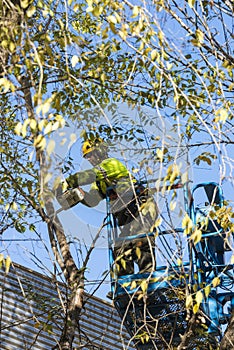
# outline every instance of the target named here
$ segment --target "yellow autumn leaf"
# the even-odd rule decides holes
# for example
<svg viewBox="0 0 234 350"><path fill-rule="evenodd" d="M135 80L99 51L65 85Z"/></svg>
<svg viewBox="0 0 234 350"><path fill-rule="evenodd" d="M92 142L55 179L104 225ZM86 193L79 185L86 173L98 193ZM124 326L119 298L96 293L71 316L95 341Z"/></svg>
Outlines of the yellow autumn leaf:
<svg viewBox="0 0 234 350"><path fill-rule="evenodd" d="M38 123L38 127L39 131L42 131L47 121L44 119L43 119ZM41 108L41 105L40 106Z"/></svg>
<svg viewBox="0 0 234 350"><path fill-rule="evenodd" d="M0 269L2 266L2 264L4 260L4 256L1 252L0 255Z"/></svg>
<svg viewBox="0 0 234 350"><path fill-rule="evenodd" d="M35 137L34 142L34 146L36 146L40 143L43 138L43 137L40 133L39 135Z"/></svg>
<svg viewBox="0 0 234 350"><path fill-rule="evenodd" d="M136 252L135 250L137 258L140 259L141 257L141 249L138 247L136 247Z"/></svg>
<svg viewBox="0 0 234 350"><path fill-rule="evenodd" d="M10 204L8 202L5 206L5 211L8 211L10 207Z"/></svg>
<svg viewBox="0 0 234 350"><path fill-rule="evenodd" d="M157 50L152 50L151 53L151 58L153 62L158 56L159 55Z"/></svg>
<svg viewBox="0 0 234 350"><path fill-rule="evenodd" d="M109 22L109 23L116 24L117 24L117 20L115 16L113 15L108 16L107 18Z"/></svg>
<svg viewBox="0 0 234 350"><path fill-rule="evenodd" d="M51 173L47 173L44 178L43 180L44 184L48 183L51 178L52 178L52 174Z"/></svg>
<svg viewBox="0 0 234 350"><path fill-rule="evenodd" d="M143 280L140 285L141 288L144 294L147 290L148 286L148 282L145 280Z"/></svg>
<svg viewBox="0 0 234 350"><path fill-rule="evenodd" d="M16 135L20 136L22 128L22 125L19 121L16 125L14 130Z"/></svg>
<svg viewBox="0 0 234 350"><path fill-rule="evenodd" d="M177 260L177 264L178 266L182 266L182 261L179 257Z"/></svg>
<svg viewBox="0 0 234 350"><path fill-rule="evenodd" d="M156 209L155 205L153 201L150 201L149 205L148 210L152 219L154 219L156 214Z"/></svg>
<svg viewBox="0 0 234 350"><path fill-rule="evenodd" d="M169 177L170 184L173 184L175 180L179 175L180 173L179 168L175 163L172 170L172 173L170 175L170 179Z"/></svg>
<svg viewBox="0 0 234 350"><path fill-rule="evenodd" d="M86 1L88 5L88 6L92 6L93 2L93 0L86 0Z"/></svg>
<svg viewBox="0 0 234 350"><path fill-rule="evenodd" d="M200 305L203 299L203 294L201 290L199 290L196 294L196 296L195 298L197 305L198 303L198 307Z"/></svg>
<svg viewBox="0 0 234 350"><path fill-rule="evenodd" d="M12 93L13 92L15 91L15 87L11 81L10 81L6 78L0 78L0 86L2 86L3 90L5 93L9 91L11 88Z"/></svg>
<svg viewBox="0 0 234 350"><path fill-rule="evenodd" d="M9 48L10 52L14 52L15 50L15 44L11 41L9 45Z"/></svg>
<svg viewBox="0 0 234 350"><path fill-rule="evenodd" d="M56 143L55 142L53 139L50 139L47 146L46 151L49 156L50 156L53 151L54 151Z"/></svg>
<svg viewBox="0 0 234 350"><path fill-rule="evenodd" d="M88 6L86 9L87 14L88 12L92 12L94 8L92 6Z"/></svg>
<svg viewBox="0 0 234 350"><path fill-rule="evenodd" d="M190 308L193 304L193 299L191 294L189 294L186 298L186 302L185 303L186 309Z"/></svg>
<svg viewBox="0 0 234 350"><path fill-rule="evenodd" d="M32 131L35 131L37 127L37 121L34 119L30 119L30 127Z"/></svg>
<svg viewBox="0 0 234 350"><path fill-rule="evenodd" d="M182 184L186 184L184 183L188 182L188 172L184 172L183 174L182 172L181 179Z"/></svg>
<svg viewBox="0 0 234 350"><path fill-rule="evenodd" d="M125 41L127 37L127 32L124 30L120 30L118 33L121 39Z"/></svg>
<svg viewBox="0 0 234 350"><path fill-rule="evenodd" d="M149 340L150 339L148 334L145 334L145 341L148 342Z"/></svg>
<svg viewBox="0 0 234 350"><path fill-rule="evenodd" d="M138 294L137 300L141 300L144 296L144 293L139 293L141 294Z"/></svg>
<svg viewBox="0 0 234 350"><path fill-rule="evenodd" d="M199 43L203 43L204 39L204 33L199 29L197 29L196 32L196 37Z"/></svg>
<svg viewBox="0 0 234 350"><path fill-rule="evenodd" d="M215 277L212 281L213 286L216 287L220 284L220 278L219 277Z"/></svg>
<svg viewBox="0 0 234 350"><path fill-rule="evenodd" d="M193 307L193 313L196 314L197 313L199 309L199 305L197 304L196 303Z"/></svg>
<svg viewBox="0 0 234 350"><path fill-rule="evenodd" d="M50 122L45 126L44 131L45 136L46 135L50 133L53 129L53 122Z"/></svg>
<svg viewBox="0 0 234 350"><path fill-rule="evenodd" d="M226 121L228 117L228 113L226 109L222 108L218 110L217 110L215 114L216 115L215 122L220 122L225 123L225 121Z"/></svg>
<svg viewBox="0 0 234 350"><path fill-rule="evenodd" d="M120 259L120 262L123 268L126 270L126 261L124 259Z"/></svg>
<svg viewBox="0 0 234 350"><path fill-rule="evenodd" d="M188 215L187 212L182 221L182 227L184 230L185 234L189 234L191 231L193 227L193 225L192 221Z"/></svg>
<svg viewBox="0 0 234 350"><path fill-rule="evenodd" d="M11 259L8 255L5 260L5 273L7 274L9 272L11 264Z"/></svg>
<svg viewBox="0 0 234 350"><path fill-rule="evenodd" d="M196 230L192 233L191 238L193 240L195 245L200 242L200 241L202 237L202 231L198 229L194 229Z"/></svg>
<svg viewBox="0 0 234 350"><path fill-rule="evenodd" d="M65 145L66 141L67 143L67 138L63 138L60 142L61 147L62 146Z"/></svg>
<svg viewBox="0 0 234 350"><path fill-rule="evenodd" d="M188 3L191 8L193 8L195 3L195 0L188 0Z"/></svg>
<svg viewBox="0 0 234 350"><path fill-rule="evenodd" d="M205 296L208 297L210 293L211 289L211 286L209 285L207 285L204 289Z"/></svg>
<svg viewBox="0 0 234 350"><path fill-rule="evenodd" d="M18 208L17 204L15 204L17 203L13 201L11 205L11 207L13 210L17 210Z"/></svg>
<svg viewBox="0 0 234 350"><path fill-rule="evenodd" d="M23 124L22 126L21 133L22 137L25 138L27 134L27 128L30 123L30 120L32 119L26 119Z"/></svg>
<svg viewBox="0 0 234 350"><path fill-rule="evenodd" d="M148 173L148 174L152 175L153 173L153 171L151 167L147 166L146 169Z"/></svg>
<svg viewBox="0 0 234 350"><path fill-rule="evenodd" d="M70 135L70 139L72 143L75 143L77 139L77 135L75 133L71 133Z"/></svg>
<svg viewBox="0 0 234 350"><path fill-rule="evenodd" d="M136 281L132 281L130 289L131 290L135 289L137 286Z"/></svg>
<svg viewBox="0 0 234 350"><path fill-rule="evenodd" d="M20 6L24 9L26 9L29 5L29 0L20 0Z"/></svg>
<svg viewBox="0 0 234 350"><path fill-rule="evenodd" d="M44 101L46 102L42 104L42 106L41 111L43 115L45 115L50 110L51 104L50 100L46 100L48 101Z"/></svg>
<svg viewBox="0 0 234 350"><path fill-rule="evenodd" d="M74 68L79 61L79 57L77 55L73 55L71 61L72 67Z"/></svg>
<svg viewBox="0 0 234 350"><path fill-rule="evenodd" d="M158 37L161 42L164 38L164 33L160 30L159 29L158 36Z"/></svg>
<svg viewBox="0 0 234 350"><path fill-rule="evenodd" d="M75 12L78 12L79 8L79 5L77 4L75 4L73 8L74 13Z"/></svg>
<svg viewBox="0 0 234 350"><path fill-rule="evenodd" d="M26 13L28 18L32 17L33 15L36 11L36 7L32 5L31 5L27 11Z"/></svg>
<svg viewBox="0 0 234 350"><path fill-rule="evenodd" d="M133 5L132 14L132 18L134 18L138 16L139 12L139 7L135 5L134 7Z"/></svg>
<svg viewBox="0 0 234 350"><path fill-rule="evenodd" d="M155 222L154 225L156 227L160 226L162 222L162 218L160 217L158 217Z"/></svg>
<svg viewBox="0 0 234 350"><path fill-rule="evenodd" d="M161 149L157 148L156 152L157 156L161 162L163 159L163 151Z"/></svg>
<svg viewBox="0 0 234 350"><path fill-rule="evenodd" d="M42 150L44 150L46 146L46 140L43 136L41 140L41 141L37 143L36 147Z"/></svg>
<svg viewBox="0 0 234 350"><path fill-rule="evenodd" d="M170 210L173 211L175 210L177 202L176 204L176 201L171 201L170 204Z"/></svg>
<svg viewBox="0 0 234 350"><path fill-rule="evenodd" d="M131 255L132 251L132 249L129 249L123 253L125 254L123 255L127 256Z"/></svg>

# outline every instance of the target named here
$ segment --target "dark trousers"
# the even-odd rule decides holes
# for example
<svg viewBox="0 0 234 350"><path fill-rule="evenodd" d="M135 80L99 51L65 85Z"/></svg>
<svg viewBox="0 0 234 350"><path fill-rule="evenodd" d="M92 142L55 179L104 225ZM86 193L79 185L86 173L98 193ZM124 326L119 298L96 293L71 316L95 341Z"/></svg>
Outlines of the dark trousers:
<svg viewBox="0 0 234 350"><path fill-rule="evenodd" d="M118 276L122 276L134 273L134 261L138 264L139 269L139 273L152 272L155 270L155 239L151 236L147 236L149 237L136 238L131 241L122 242L122 244L114 248L116 270Z"/></svg>

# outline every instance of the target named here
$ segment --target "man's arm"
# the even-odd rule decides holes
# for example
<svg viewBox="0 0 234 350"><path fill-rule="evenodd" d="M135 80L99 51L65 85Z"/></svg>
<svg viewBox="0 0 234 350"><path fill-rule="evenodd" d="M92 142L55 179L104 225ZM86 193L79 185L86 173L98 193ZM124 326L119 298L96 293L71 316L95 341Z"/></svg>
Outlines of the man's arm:
<svg viewBox="0 0 234 350"><path fill-rule="evenodd" d="M103 197L102 197L97 189L92 189L88 192L84 191L84 199L80 202L83 204L88 207L94 207L99 204L100 201L103 200Z"/></svg>
<svg viewBox="0 0 234 350"><path fill-rule="evenodd" d="M96 172L94 168L83 171L79 172L78 172L66 178L66 182L67 182L69 188L74 188L85 185L90 184L96 181Z"/></svg>

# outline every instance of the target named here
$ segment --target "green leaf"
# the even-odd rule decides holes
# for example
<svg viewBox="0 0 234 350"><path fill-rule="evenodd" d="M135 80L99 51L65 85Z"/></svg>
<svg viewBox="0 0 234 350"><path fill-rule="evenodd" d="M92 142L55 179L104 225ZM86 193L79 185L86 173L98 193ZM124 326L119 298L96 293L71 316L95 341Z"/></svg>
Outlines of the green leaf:
<svg viewBox="0 0 234 350"><path fill-rule="evenodd" d="M22 224L17 221L16 221L14 225L16 230L21 233L24 233L26 231L26 227Z"/></svg>

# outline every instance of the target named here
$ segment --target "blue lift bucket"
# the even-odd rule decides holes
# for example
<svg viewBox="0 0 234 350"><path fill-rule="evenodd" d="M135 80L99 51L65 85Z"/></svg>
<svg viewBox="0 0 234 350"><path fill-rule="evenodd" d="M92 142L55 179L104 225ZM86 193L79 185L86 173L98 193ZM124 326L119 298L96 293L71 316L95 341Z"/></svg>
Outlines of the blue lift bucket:
<svg viewBox="0 0 234 350"><path fill-rule="evenodd" d="M202 232L202 239L195 245L189 236L185 236L183 228L158 229L156 233L144 233L142 237L155 235L155 240L164 238L168 246L170 256L166 265L157 264L155 271L143 274L135 273L131 275L117 276L115 270L114 243L123 239L118 236L118 226L110 210L110 203L107 197L107 225L109 245L109 254L111 273L111 292L113 302L125 326L132 338L137 349L158 349L165 350L170 346L176 348L181 342L182 337L189 326L189 321L192 316L189 312L185 302L187 294L195 294L199 289L203 294L203 299L198 314L203 321L193 329L193 335L187 343L186 350L195 350L200 346L204 348L213 345L215 349L222 336L222 329L221 325L227 322L234 304L234 296L231 290L233 283L233 265L225 265L224 259L225 251L223 243L223 230L217 221L208 222L206 214L206 231ZM194 197L198 188L203 188L206 196L206 207L214 204L220 208L224 205L222 190L216 183L210 183L197 184L190 193L187 183L182 186L178 186L183 192L185 213L189 215L193 224L193 229L198 226L199 212ZM172 236L177 242L185 240L188 252L179 259L175 259L175 250L169 242L168 236ZM219 277L221 282L218 287L212 284L215 277ZM204 289L207 284L211 286L210 293L206 294ZM124 240L131 240L141 235L124 237ZM224 309L228 303L229 307L225 314ZM212 244L208 241L214 236ZM204 327L208 331L204 333Z"/></svg>

